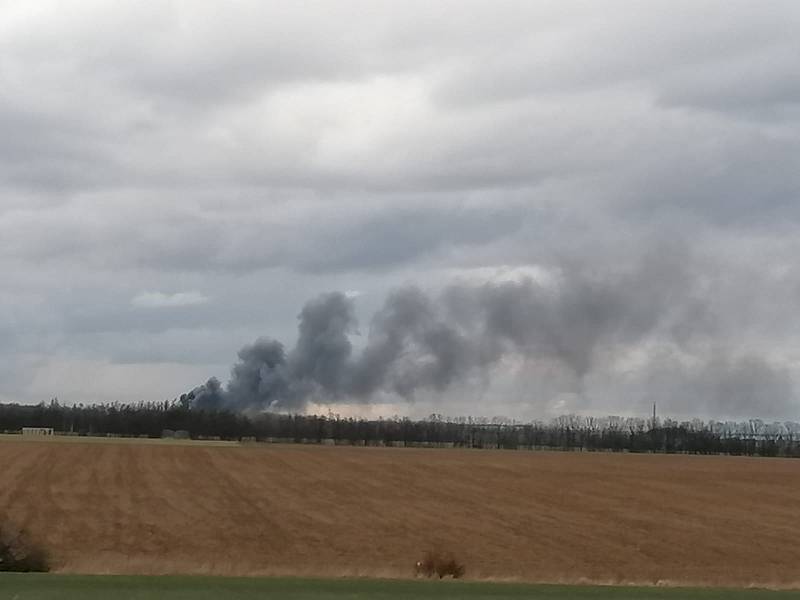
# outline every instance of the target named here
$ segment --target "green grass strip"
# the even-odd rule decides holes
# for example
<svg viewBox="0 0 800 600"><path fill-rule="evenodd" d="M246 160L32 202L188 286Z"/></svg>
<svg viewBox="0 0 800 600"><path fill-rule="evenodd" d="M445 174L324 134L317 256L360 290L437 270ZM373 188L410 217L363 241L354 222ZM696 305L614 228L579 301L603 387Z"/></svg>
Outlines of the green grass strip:
<svg viewBox="0 0 800 600"><path fill-rule="evenodd" d="M0 600L253 600L257 599L304 600L426 600L430 599L503 600L533 599L538 600L604 600L609 599L632 600L754 600L763 598L778 600L800 599L800 591L773 591L753 589L665 588L540 585L455 581L352 579L251 578L185 576L98 576L0 573Z"/></svg>

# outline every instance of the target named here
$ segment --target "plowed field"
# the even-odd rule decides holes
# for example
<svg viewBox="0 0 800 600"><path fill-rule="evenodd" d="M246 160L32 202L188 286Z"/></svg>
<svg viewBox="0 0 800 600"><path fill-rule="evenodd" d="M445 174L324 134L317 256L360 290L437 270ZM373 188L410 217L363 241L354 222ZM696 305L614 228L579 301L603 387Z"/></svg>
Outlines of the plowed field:
<svg viewBox="0 0 800 600"><path fill-rule="evenodd" d="M227 446L0 441L0 510L48 547L60 572L153 574L170 573L241 574L410 576L413 564L425 549L436 546L455 552L465 563L469 577L556 582L800 586L800 461L752 458L422 449L356 448L309 446Z"/></svg>

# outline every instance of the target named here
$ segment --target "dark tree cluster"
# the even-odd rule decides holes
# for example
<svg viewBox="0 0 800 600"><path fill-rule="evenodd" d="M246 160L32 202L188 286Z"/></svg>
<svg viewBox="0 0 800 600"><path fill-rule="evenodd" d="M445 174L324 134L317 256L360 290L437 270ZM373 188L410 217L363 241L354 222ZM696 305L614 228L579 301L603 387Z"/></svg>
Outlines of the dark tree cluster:
<svg viewBox="0 0 800 600"><path fill-rule="evenodd" d="M185 432L194 439L203 439L361 445L422 446L517 449L557 449L575 451L600 451L720 454L800 457L800 423L768 423L758 420L739 422L658 420L621 417L596 417L562 416L548 422L521 423L507 419L451 418L435 415L419 421L400 417L372 420L345 418L332 414L325 416L261 412L251 414L193 406L190 398L183 398L159 403L77 405L65 406L55 400L37 405L0 404L0 432L18 432L24 427L51 427L58 433L68 435L114 436L159 438L166 432Z"/></svg>

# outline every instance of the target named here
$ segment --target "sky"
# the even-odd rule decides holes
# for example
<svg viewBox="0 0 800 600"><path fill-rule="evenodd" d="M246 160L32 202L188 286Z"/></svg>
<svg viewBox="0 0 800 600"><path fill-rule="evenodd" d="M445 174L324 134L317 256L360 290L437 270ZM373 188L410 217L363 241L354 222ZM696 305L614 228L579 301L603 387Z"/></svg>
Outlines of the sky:
<svg viewBox="0 0 800 600"><path fill-rule="evenodd" d="M130 2L0 1L0 402L129 402L171 399L215 377L226 385L236 364L241 374L268 339L282 341L292 378L303 384L287 404L259 400L261 407L370 416L445 414L545 418L564 413L646 415L657 401L660 413L682 418L800 420L800 230L800 4L793 1L550 2L546 1ZM322 339L298 316L318 317L323 306L336 306L338 330L325 319ZM412 322L396 319L400 305L416 309ZM341 351L333 362L311 352L331 350ZM249 375L265 377L256 363Z"/></svg>

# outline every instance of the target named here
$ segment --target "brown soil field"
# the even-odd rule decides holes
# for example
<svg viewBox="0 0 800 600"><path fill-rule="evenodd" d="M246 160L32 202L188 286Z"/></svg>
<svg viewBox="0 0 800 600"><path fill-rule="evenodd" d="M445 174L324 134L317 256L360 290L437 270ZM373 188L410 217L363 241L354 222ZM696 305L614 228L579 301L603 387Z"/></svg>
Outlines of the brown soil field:
<svg viewBox="0 0 800 600"><path fill-rule="evenodd" d="M226 446L0 441L0 510L49 548L58 571L90 573L159 573L412 576L412 566L425 550L436 546L453 552L466 564L468 577L554 582L643 583L800 587L800 461L754 458L463 450L331 447L291 445Z"/></svg>

